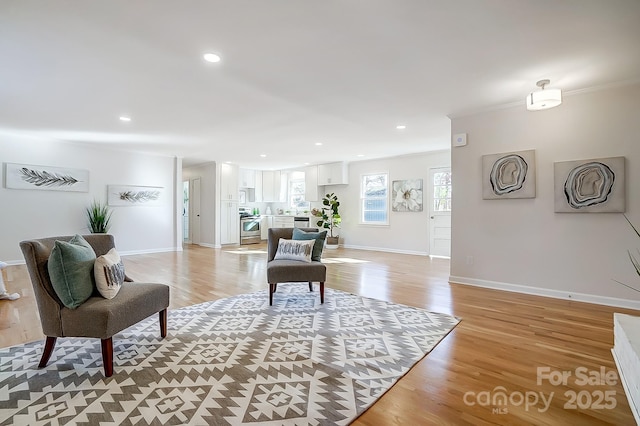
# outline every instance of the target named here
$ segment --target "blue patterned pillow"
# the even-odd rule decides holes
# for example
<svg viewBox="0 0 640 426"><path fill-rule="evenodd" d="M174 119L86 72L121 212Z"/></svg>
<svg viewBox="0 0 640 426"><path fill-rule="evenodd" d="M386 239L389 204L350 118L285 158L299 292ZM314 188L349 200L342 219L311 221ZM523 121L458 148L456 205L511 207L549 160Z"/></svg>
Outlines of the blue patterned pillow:
<svg viewBox="0 0 640 426"><path fill-rule="evenodd" d="M279 241L278 248L275 255L274 260L295 260L310 263L314 244L314 240L306 240L302 241L292 240L288 240L280 238Z"/></svg>

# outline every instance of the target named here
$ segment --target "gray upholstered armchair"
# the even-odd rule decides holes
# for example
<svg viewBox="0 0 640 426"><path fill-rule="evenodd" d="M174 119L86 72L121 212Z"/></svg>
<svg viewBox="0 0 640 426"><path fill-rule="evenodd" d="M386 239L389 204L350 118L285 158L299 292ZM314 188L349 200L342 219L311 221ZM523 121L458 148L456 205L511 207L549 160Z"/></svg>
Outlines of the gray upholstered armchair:
<svg viewBox="0 0 640 426"><path fill-rule="evenodd" d="M273 305L273 294L276 292L278 283L289 282L308 282L309 286L309 291L313 291L313 282L319 282L321 303L324 303L324 284L326 280L326 266L319 261L313 261L309 263L293 260L274 260L277 251L280 238L289 240L292 239L294 228L270 228L268 231L268 250L267 273L267 280L269 284L269 297L270 305ZM318 231L318 228L301 228L305 231Z"/></svg>
<svg viewBox="0 0 640 426"><path fill-rule="evenodd" d="M43 332L46 336L45 348L38 368L45 367L53 351L58 337L81 337L100 338L105 376L110 377L113 373L113 347L112 336L126 328L154 314L159 313L161 337L166 337L167 327L167 308L169 304L169 286L161 284L141 283L125 283L114 298L107 299L95 294L75 309L66 308L58 297L52 286L47 265L49 257L56 240L69 241L72 236L64 236L25 241L20 243L32 283L41 321ZM115 246L113 235L103 234L93 234L82 236L94 249L96 256L104 255ZM126 276L125 281L132 281Z"/></svg>

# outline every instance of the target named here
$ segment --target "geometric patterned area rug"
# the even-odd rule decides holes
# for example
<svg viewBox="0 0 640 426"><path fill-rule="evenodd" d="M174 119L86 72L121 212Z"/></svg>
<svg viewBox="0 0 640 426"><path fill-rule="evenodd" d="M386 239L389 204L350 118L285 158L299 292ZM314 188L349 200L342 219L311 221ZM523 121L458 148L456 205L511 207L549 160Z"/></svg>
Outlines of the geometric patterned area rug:
<svg viewBox="0 0 640 426"><path fill-rule="evenodd" d="M348 424L361 414L453 329L458 322L455 317L327 289L324 304L320 304L317 285L311 293L305 284L280 284L274 296L274 306L269 306L267 290L168 311L168 336L161 340L156 315L114 336L114 375L104 378L99 339L60 338L46 368L38 369L43 343L37 342L0 349L0 425L297 425Z"/></svg>

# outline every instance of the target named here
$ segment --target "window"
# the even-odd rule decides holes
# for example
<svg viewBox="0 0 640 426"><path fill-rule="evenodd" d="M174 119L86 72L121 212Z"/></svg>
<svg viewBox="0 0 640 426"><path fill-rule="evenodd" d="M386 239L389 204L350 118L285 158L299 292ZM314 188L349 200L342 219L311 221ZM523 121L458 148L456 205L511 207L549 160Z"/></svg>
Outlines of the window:
<svg viewBox="0 0 640 426"><path fill-rule="evenodd" d="M438 172L434 173L433 188L433 212L451 212L451 201L452 189L451 174L450 170L445 172Z"/></svg>
<svg viewBox="0 0 640 426"><path fill-rule="evenodd" d="M376 174L371 174L363 175L361 179L361 223L368 224L388 224L388 207L389 203L388 196L388 177L387 173L380 173Z"/></svg>
<svg viewBox="0 0 640 426"><path fill-rule="evenodd" d="M301 210L310 210L310 203L305 200L305 172L291 172L289 180L289 206L296 211Z"/></svg>

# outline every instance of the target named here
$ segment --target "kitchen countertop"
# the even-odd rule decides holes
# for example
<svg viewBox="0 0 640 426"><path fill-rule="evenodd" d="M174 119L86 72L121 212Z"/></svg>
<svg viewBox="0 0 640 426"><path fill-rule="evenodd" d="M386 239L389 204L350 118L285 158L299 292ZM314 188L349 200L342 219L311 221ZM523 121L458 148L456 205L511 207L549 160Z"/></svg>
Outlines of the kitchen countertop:
<svg viewBox="0 0 640 426"><path fill-rule="evenodd" d="M293 217L291 218L298 217L302 217L309 218L313 217L311 215L297 214L261 214L261 216L272 217Z"/></svg>

